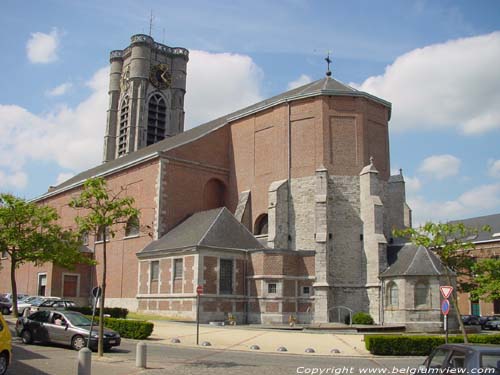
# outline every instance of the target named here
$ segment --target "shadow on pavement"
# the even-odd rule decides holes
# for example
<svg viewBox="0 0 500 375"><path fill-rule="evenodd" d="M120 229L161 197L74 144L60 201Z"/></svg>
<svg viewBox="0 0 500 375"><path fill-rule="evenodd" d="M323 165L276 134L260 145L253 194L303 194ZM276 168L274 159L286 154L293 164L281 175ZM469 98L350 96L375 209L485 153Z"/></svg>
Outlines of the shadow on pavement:
<svg viewBox="0 0 500 375"><path fill-rule="evenodd" d="M45 375L51 375L34 367L30 366L25 363L19 362L22 360L44 359L48 359L46 356L26 350L23 346L13 345L13 354L14 360L9 366L7 374L23 374L30 375L28 374Z"/></svg>
<svg viewBox="0 0 500 375"><path fill-rule="evenodd" d="M223 368L244 367L255 367L255 365L237 363L233 362L215 361L204 361L200 360L202 361L189 362L184 365L187 366L195 367L216 368Z"/></svg>

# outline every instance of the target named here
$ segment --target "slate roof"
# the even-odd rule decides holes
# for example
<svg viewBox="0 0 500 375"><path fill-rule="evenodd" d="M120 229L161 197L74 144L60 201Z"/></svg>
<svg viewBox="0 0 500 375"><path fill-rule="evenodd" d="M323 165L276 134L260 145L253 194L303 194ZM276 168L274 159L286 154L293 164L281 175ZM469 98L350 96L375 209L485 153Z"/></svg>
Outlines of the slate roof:
<svg viewBox="0 0 500 375"><path fill-rule="evenodd" d="M495 240L500 241L500 214L495 214L491 215L471 218L462 220L451 221L450 223L454 224L459 223L463 223L467 227L471 227L479 230L486 225L489 225L491 228L491 232L484 232L480 231L477 236L469 239L472 242L490 241Z"/></svg>
<svg viewBox="0 0 500 375"><path fill-rule="evenodd" d="M39 200L56 194L67 189L77 186L89 178L111 173L115 170L120 169L132 164L140 162L147 159L157 157L160 152L173 149L196 140L218 129L228 123L235 120L288 101L323 95L340 96L355 96L364 97L377 102L391 109L391 103L364 92L357 90L330 77L326 77L280 94L252 105L193 128L177 135L136 151L127 155L97 166L80 173L60 184L56 186L48 192L34 200Z"/></svg>
<svg viewBox="0 0 500 375"><path fill-rule="evenodd" d="M422 246L418 246L411 244L404 244L397 253L392 264L379 277L410 276L436 276L445 275L445 269L436 255L431 251Z"/></svg>
<svg viewBox="0 0 500 375"><path fill-rule="evenodd" d="M195 213L159 239L150 243L142 250L137 255L139 256L157 252L166 252L179 249L194 247L212 247L226 249L239 249L243 250L256 249L264 249L264 246L250 233L246 227L237 220L227 208L224 207L216 209Z"/></svg>

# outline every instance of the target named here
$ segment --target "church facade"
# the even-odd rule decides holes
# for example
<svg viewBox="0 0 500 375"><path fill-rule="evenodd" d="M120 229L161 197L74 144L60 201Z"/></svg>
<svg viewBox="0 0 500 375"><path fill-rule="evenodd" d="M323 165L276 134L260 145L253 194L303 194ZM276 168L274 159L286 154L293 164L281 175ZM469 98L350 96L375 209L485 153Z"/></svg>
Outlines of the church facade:
<svg viewBox="0 0 500 375"><path fill-rule="evenodd" d="M329 76L185 131L183 102L189 54L185 49L167 47L144 35L134 35L127 49L111 52L110 99L105 137L104 162L49 190L36 201L55 207L61 216L61 225L74 228L74 217L83 213L68 207L68 201L79 192L85 179L96 176L103 176L111 189L125 189L125 194L134 198L141 213L139 226L133 230L128 226L114 228L117 234L107 245L108 268L107 305L194 320L196 312L196 286L202 284L201 321L221 320L231 316L242 323L325 322L342 320L351 312L366 311L379 323L406 324L408 319L418 319L438 327L440 302L430 288L440 284L442 274L418 275L420 303L413 317L393 312L404 304L387 307L388 284L393 292L399 286L399 296L408 295L406 303L411 304L416 281L409 281L408 274L401 275L407 282L390 282L398 277L394 272L384 273L398 262L397 256L390 259L393 229L411 226L411 211L405 202L405 186L402 174L390 175L389 124L392 106L389 102L345 85ZM46 295L59 295L87 303L90 291L100 278L100 266L68 272L51 265L40 266L26 265L18 275L20 291L36 294L42 290ZM102 241L89 237L84 249L99 262L102 255ZM0 272L2 284L6 278L5 267Z"/></svg>

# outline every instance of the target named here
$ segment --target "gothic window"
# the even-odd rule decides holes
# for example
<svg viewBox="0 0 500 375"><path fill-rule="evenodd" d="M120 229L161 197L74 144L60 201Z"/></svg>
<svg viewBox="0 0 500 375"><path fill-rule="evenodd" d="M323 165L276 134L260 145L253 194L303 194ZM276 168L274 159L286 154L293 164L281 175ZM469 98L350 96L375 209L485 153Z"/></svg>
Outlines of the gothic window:
<svg viewBox="0 0 500 375"><path fill-rule="evenodd" d="M166 106L164 98L160 94L155 94L149 99L148 108L148 115L147 138L147 145L150 145L162 140L165 138L166 122Z"/></svg>
<svg viewBox="0 0 500 375"><path fill-rule="evenodd" d="M118 157L124 156L127 151L127 130L128 126L129 108L129 99L127 95L123 100L121 104L120 113L119 125L118 144Z"/></svg>
<svg viewBox="0 0 500 375"><path fill-rule="evenodd" d="M414 295L414 303L415 307L428 305L429 288L427 284L427 283L419 281L415 286Z"/></svg>
<svg viewBox="0 0 500 375"><path fill-rule="evenodd" d="M139 236L139 220L137 216L133 216L128 219L125 230L125 237Z"/></svg>
<svg viewBox="0 0 500 375"><path fill-rule="evenodd" d="M390 282L387 287L387 306L393 307L397 307L399 304L398 288L395 282Z"/></svg>
<svg viewBox="0 0 500 375"><path fill-rule="evenodd" d="M259 235L267 235L268 233L268 215L266 214L261 214L257 219L254 228L254 234Z"/></svg>
<svg viewBox="0 0 500 375"><path fill-rule="evenodd" d="M233 288L233 260L229 259L220 259L219 282L219 294L232 294Z"/></svg>

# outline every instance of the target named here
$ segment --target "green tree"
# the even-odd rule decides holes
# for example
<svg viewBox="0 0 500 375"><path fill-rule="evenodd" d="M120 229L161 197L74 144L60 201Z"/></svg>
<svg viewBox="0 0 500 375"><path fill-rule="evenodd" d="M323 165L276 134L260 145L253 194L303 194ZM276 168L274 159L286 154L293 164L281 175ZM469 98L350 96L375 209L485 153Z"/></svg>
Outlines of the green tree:
<svg viewBox="0 0 500 375"><path fill-rule="evenodd" d="M103 355L104 311L106 287L107 259L107 242L110 236L115 237L114 225L121 223L126 223L129 217L139 217L139 211L133 207L135 200L131 197L121 197L124 187L115 193L108 189L106 182L103 178L93 178L88 180L83 184L83 189L80 195L72 199L70 206L76 209L83 209L86 214L85 216L76 216L76 220L80 233L87 233L96 235L101 237L103 246L102 261L102 280L101 282L102 294L99 305L98 352L99 357Z"/></svg>
<svg viewBox="0 0 500 375"><path fill-rule="evenodd" d="M436 253L444 266L446 278L449 285L453 285L451 277L455 274L457 277L457 286L460 291L470 291L473 284L471 284L474 261L471 252L476 246L470 241L477 235L479 231L486 231L491 230L487 226L480 229L468 227L461 223L435 223L429 222L418 228L409 228L401 230L395 230L393 234L396 237L400 237L407 238L416 245L421 245ZM468 342L466 331L460 316L456 293L452 293L451 299L451 303L458 315L458 321L464 337L464 342Z"/></svg>
<svg viewBox="0 0 500 375"><path fill-rule="evenodd" d="M472 266L472 271L474 275L474 284L470 292L471 297L474 301L479 299L490 302L500 298L500 259L482 259Z"/></svg>
<svg viewBox="0 0 500 375"><path fill-rule="evenodd" d="M0 247L10 261L10 272L13 312L14 316L18 317L17 298L16 269L26 262L32 262L37 266L49 261L66 268L73 269L76 264L92 262L79 251L81 243L76 233L64 230L55 222L60 218L54 208L27 201L9 194L0 194Z"/></svg>

